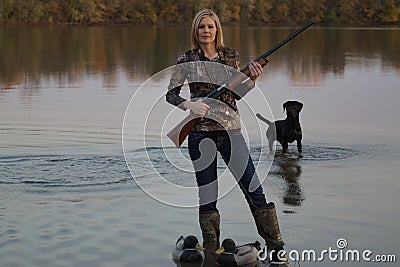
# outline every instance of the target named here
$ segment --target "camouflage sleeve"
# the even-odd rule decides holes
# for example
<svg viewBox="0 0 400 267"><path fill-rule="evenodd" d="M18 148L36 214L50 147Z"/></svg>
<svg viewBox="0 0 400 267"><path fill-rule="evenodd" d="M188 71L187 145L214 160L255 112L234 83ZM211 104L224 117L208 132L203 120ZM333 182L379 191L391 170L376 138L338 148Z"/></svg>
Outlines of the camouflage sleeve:
<svg viewBox="0 0 400 267"><path fill-rule="evenodd" d="M180 96L180 92L183 84L185 81L187 76L185 68L179 65L179 64L184 62L184 55L183 55L179 57L177 61L177 65L174 66L170 81L168 87L168 91L166 94L166 101L171 104L174 105L183 110L187 110L186 109L183 105L183 103L188 100Z"/></svg>

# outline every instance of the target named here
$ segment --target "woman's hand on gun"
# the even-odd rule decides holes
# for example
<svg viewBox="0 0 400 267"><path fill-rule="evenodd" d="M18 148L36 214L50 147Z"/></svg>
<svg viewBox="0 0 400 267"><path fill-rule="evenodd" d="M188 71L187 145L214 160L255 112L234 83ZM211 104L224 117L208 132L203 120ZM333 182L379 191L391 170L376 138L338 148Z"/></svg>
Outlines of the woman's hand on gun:
<svg viewBox="0 0 400 267"><path fill-rule="evenodd" d="M199 99L195 101L186 101L183 106L191 110L194 114L202 116L205 116L210 107L210 106L206 104L200 99Z"/></svg>

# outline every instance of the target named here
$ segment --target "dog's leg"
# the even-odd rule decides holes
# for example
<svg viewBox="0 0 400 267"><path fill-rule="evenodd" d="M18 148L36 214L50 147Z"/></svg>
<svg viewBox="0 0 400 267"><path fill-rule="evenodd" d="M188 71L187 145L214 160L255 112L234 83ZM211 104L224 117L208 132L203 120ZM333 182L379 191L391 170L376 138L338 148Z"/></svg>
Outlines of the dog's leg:
<svg viewBox="0 0 400 267"><path fill-rule="evenodd" d="M274 151L273 150L273 147L274 139L270 138L268 138L268 143L270 152Z"/></svg>
<svg viewBox="0 0 400 267"><path fill-rule="evenodd" d="M283 153L287 153L288 149L288 142L284 141L282 143L282 147Z"/></svg>
<svg viewBox="0 0 400 267"><path fill-rule="evenodd" d="M302 146L301 139L297 139L297 149L300 155L302 152Z"/></svg>
<svg viewBox="0 0 400 267"><path fill-rule="evenodd" d="M301 139L299 139L297 140L297 144L298 154L299 152L298 156L299 158L303 158L302 151L302 146Z"/></svg>

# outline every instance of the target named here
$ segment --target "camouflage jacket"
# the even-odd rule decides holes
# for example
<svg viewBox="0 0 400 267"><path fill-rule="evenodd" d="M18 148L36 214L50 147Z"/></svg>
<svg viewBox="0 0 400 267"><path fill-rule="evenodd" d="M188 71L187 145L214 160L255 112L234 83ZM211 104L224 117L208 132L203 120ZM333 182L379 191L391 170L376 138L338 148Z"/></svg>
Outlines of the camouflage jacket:
<svg viewBox="0 0 400 267"><path fill-rule="evenodd" d="M233 75L239 73L239 54L232 48L225 47L217 51L218 57L212 60L206 58L201 50L196 51L190 50L178 57L177 64L173 69L166 97L166 101L184 110L183 103L188 100L183 98L180 94L184 82L187 81L190 89L190 100L194 101L205 96L211 91L222 85ZM210 131L240 129L240 117L236 102L252 88L254 87L254 82L249 79L247 81L239 85L232 91L229 90L220 96L210 104L210 108L203 120L192 129L195 131Z"/></svg>

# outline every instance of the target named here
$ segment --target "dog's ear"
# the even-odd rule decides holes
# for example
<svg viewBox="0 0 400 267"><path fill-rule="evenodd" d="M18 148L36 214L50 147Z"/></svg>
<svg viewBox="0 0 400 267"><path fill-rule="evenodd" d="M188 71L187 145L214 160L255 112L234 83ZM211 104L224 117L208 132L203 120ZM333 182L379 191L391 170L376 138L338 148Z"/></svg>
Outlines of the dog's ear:
<svg viewBox="0 0 400 267"><path fill-rule="evenodd" d="M286 109L288 104L289 104L289 101L286 101L283 105L283 111L285 112Z"/></svg>
<svg viewBox="0 0 400 267"><path fill-rule="evenodd" d="M299 102L298 101L299 105L299 111L301 111L303 107L303 103Z"/></svg>

